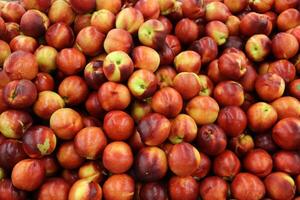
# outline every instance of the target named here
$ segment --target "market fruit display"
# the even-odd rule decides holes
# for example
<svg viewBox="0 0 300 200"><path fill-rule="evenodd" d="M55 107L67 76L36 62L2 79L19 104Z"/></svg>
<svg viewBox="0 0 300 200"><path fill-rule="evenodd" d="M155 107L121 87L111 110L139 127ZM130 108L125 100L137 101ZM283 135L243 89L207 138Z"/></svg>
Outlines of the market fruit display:
<svg viewBox="0 0 300 200"><path fill-rule="evenodd" d="M300 198L300 0L22 0L8 1L0 0L0 200L200 200L224 200L228 199L245 200L296 200Z"/></svg>

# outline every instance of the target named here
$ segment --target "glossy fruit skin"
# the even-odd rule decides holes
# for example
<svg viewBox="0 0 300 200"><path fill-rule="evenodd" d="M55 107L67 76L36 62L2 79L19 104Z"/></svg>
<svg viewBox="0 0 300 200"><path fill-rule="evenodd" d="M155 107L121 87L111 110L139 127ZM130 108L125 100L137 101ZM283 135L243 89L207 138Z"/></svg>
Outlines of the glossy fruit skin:
<svg viewBox="0 0 300 200"><path fill-rule="evenodd" d="M121 200L129 200L133 199L135 184L134 179L130 176L126 174L118 174L112 176L107 179L103 186L103 197L108 200L120 199Z"/></svg>
<svg viewBox="0 0 300 200"><path fill-rule="evenodd" d="M248 173L240 173L236 175L236 176L233 180L230 187L231 188L232 196L238 199L245 199L250 200L259 199L263 198L266 192L266 190L263 182L256 176L252 174Z"/></svg>
<svg viewBox="0 0 300 200"><path fill-rule="evenodd" d="M150 183L146 183L142 185L140 190L139 193L139 198L142 200L150 200L154 199L161 200L167 200L168 196L165 186L163 184L156 182L152 182Z"/></svg>
<svg viewBox="0 0 300 200"><path fill-rule="evenodd" d="M123 142L112 142L106 146L103 152L102 161L103 159L103 166L111 172L114 173L123 173L130 169L133 163L133 154L129 145Z"/></svg>
<svg viewBox="0 0 300 200"><path fill-rule="evenodd" d="M215 156L219 154L224 151L227 145L227 140L225 132L218 126L214 124L208 124L210 125L205 125L201 127L198 131L197 140L196 138L198 146L199 146L202 151L208 155Z"/></svg>
<svg viewBox="0 0 300 200"><path fill-rule="evenodd" d="M174 89L170 87L166 87L159 90L153 95L152 99L151 106L154 111L163 115L169 118L172 118L178 115L182 109L183 105L183 101L181 95Z"/></svg>
<svg viewBox="0 0 300 200"><path fill-rule="evenodd" d="M140 133L141 139L146 145L151 146L155 146L161 144L168 138L171 128L171 124L169 120L164 116L160 114L156 113L149 113L149 114L142 118L138 124L137 129Z"/></svg>
<svg viewBox="0 0 300 200"><path fill-rule="evenodd" d="M22 142L19 141L14 139L7 139L1 143L0 146L0 166L7 170L12 170L13 168L18 162L27 158L27 156L22 146Z"/></svg>
<svg viewBox="0 0 300 200"><path fill-rule="evenodd" d="M236 154L240 157L241 157L254 148L255 144L253 139L251 135L242 134L236 137L231 138L231 140L229 142L229 148Z"/></svg>
<svg viewBox="0 0 300 200"><path fill-rule="evenodd" d="M101 200L102 198L102 190L101 186L97 183L87 178L88 179L80 179L78 180L71 186L68 197L69 200L77 200L81 199L88 200L86 199L97 200Z"/></svg>
<svg viewBox="0 0 300 200"><path fill-rule="evenodd" d="M9 179L1 179L0 182L0 198L4 200L26 200L27 196L26 192L20 190L14 187L11 180Z"/></svg>
<svg viewBox="0 0 300 200"><path fill-rule="evenodd" d="M296 187L294 180L287 174L283 172L273 172L265 178L264 182L268 195L273 199L293 199L294 195L295 195Z"/></svg>
<svg viewBox="0 0 300 200"><path fill-rule="evenodd" d="M57 200L64 200L68 198L68 194L70 187L70 186L64 179L60 178L53 178L48 180L40 187L38 195L38 198L42 200L46 200L47 199L52 200L56 199Z"/></svg>
<svg viewBox="0 0 300 200"><path fill-rule="evenodd" d="M134 130L134 120L126 113L122 111L120 111L114 110L116 111L111 111L106 114L104 118L103 124L103 128L108 138L112 140L125 140L127 139L133 134Z"/></svg>
<svg viewBox="0 0 300 200"><path fill-rule="evenodd" d="M46 155L49 155L55 150L57 141L56 137L53 131L49 128L45 126L33 126L27 130L22 139L23 143L23 148L27 155L31 157L32 158L38 158L42 157Z"/></svg>
<svg viewBox="0 0 300 200"><path fill-rule="evenodd" d="M298 144L299 146L300 139L298 135L297 134L299 131L300 126L300 122L298 118L290 117L292 118L286 118L279 121L274 127L272 131L272 137L277 145L283 149L286 150L298 150L299 148Z"/></svg>
<svg viewBox="0 0 300 200"><path fill-rule="evenodd" d="M87 127L82 129L76 134L76 135L74 139L74 146L75 150L80 156L90 160L94 160L98 158L100 156L104 149L107 144L107 140L105 135L101 128L97 127Z"/></svg>
<svg viewBox="0 0 300 200"><path fill-rule="evenodd" d="M84 160L84 158L82 157L76 152L74 143L73 141L69 141L67 142L63 142L65 143L61 144L57 151L56 156L57 159L60 165L65 169L75 169L79 167L83 164Z"/></svg>
<svg viewBox="0 0 300 200"><path fill-rule="evenodd" d="M238 135L242 134L245 129L247 125L247 117L243 110L236 106L228 106L221 109L221 110L219 114L218 119L217 121L219 126L223 129L228 136L233 137L240 136Z"/></svg>
<svg viewBox="0 0 300 200"><path fill-rule="evenodd" d="M197 199L199 191L199 188L197 182L190 176L184 177L175 176L171 177L168 183L168 187L169 195L173 200L178 200L184 198L184 199L195 200Z"/></svg>
<svg viewBox="0 0 300 200"><path fill-rule="evenodd" d="M274 167L276 170L280 171L285 172L291 175L296 175L298 174L300 169L299 167L300 157L298 153L294 151L287 151L281 150L283 151L279 151L273 155Z"/></svg>
<svg viewBox="0 0 300 200"><path fill-rule="evenodd" d="M12 182L15 187L26 191L32 191L40 187L45 177L45 169L42 164L39 160L31 159L26 159L17 163L13 168L11 178L12 176Z"/></svg>
<svg viewBox="0 0 300 200"><path fill-rule="evenodd" d="M273 166L273 162L272 158L265 150L261 149L253 149L246 154L243 160L243 165L245 169L249 172L251 172L255 175L259 177L264 177L271 173Z"/></svg>
<svg viewBox="0 0 300 200"><path fill-rule="evenodd" d="M173 146L168 154L168 164L172 172L178 176L188 176L195 172L199 166L201 161L201 159L200 155L198 151L195 147L188 143L182 142L184 143L176 144Z"/></svg>
<svg viewBox="0 0 300 200"><path fill-rule="evenodd" d="M281 119L291 117L298 117L300 114L300 103L296 98L289 96L285 96L287 97L283 97L279 98L271 103L271 104L275 109L278 115L278 119Z"/></svg>
<svg viewBox="0 0 300 200"><path fill-rule="evenodd" d="M164 151L157 147L143 147L138 153L135 159L134 164L135 174L139 180L149 182L154 181L158 181L163 178L166 174L168 169L167 157Z"/></svg>
<svg viewBox="0 0 300 200"><path fill-rule="evenodd" d="M216 199L225 200L227 196L229 188L229 187L225 180L217 176L209 176L211 177L207 177L200 182L200 187L199 185L200 190L199 193L201 197L203 200Z"/></svg>
<svg viewBox="0 0 300 200"><path fill-rule="evenodd" d="M226 179L232 180L233 178L234 177L240 172L241 164L237 156L233 152L229 150L225 150L225 151L219 154L215 159L213 164L213 168L214 174L215 174Z"/></svg>

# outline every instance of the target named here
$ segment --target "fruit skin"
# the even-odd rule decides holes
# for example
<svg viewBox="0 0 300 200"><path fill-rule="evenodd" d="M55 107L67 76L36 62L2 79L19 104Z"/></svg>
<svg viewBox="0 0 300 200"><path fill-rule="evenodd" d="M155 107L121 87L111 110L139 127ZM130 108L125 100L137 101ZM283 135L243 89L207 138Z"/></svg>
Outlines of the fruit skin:
<svg viewBox="0 0 300 200"><path fill-rule="evenodd" d="M262 13L266 13L267 11L271 10L273 5L275 4L273 3L277 1L275 0L262 0L258 1L250 1L249 4L250 8L256 12Z"/></svg>
<svg viewBox="0 0 300 200"><path fill-rule="evenodd" d="M201 57L197 52L189 50L179 53L176 57L175 56L174 63L175 67L177 72L193 72L197 74L198 74L201 68Z"/></svg>
<svg viewBox="0 0 300 200"><path fill-rule="evenodd" d="M133 47L133 40L131 34L127 31L123 29L113 29L108 32L104 41L103 46L105 50L106 53L111 53L114 51L122 51L128 54L130 53ZM118 36L122 35L122 37L121 38Z"/></svg>
<svg viewBox="0 0 300 200"><path fill-rule="evenodd" d="M171 86L173 86L173 80L177 74L174 68L170 66L162 66L155 72L158 82L158 86L159 84L160 88Z"/></svg>
<svg viewBox="0 0 300 200"><path fill-rule="evenodd" d="M54 89L54 80L52 76L50 74L42 72L39 72L36 77L33 81L35 85L38 92L47 91L55 90Z"/></svg>
<svg viewBox="0 0 300 200"><path fill-rule="evenodd" d="M38 64L33 54L23 51L14 51L5 61L3 67L3 69L8 76L11 80L24 79L26 79L31 80L35 78L38 72Z"/></svg>
<svg viewBox="0 0 300 200"><path fill-rule="evenodd" d="M172 176L174 177L171 177L168 183L168 189L170 197L173 200L187 199L192 200L196 200L198 196L199 190L198 183L190 176L182 177L176 176Z"/></svg>
<svg viewBox="0 0 300 200"><path fill-rule="evenodd" d="M89 13L86 14L78 15L75 17L74 24L74 33L77 34L84 28L90 26L91 24L91 19L92 15Z"/></svg>
<svg viewBox="0 0 300 200"><path fill-rule="evenodd" d="M97 183L87 178L85 179L80 179L78 180L71 186L68 197L69 200L101 200L102 198L102 189L100 185Z"/></svg>
<svg viewBox="0 0 300 200"><path fill-rule="evenodd" d="M57 0L59 1L54 1L49 9L48 14L49 19L52 24L59 22L63 22L69 25L70 25L74 22L75 18L75 14L71 7L71 5L67 2L63 0Z"/></svg>
<svg viewBox="0 0 300 200"><path fill-rule="evenodd" d="M140 120L138 124L137 129L140 134L141 139L146 145L151 146L155 146L161 144L168 138L171 128L171 124L170 122L165 116L158 113L150 113L144 117Z"/></svg>
<svg viewBox="0 0 300 200"><path fill-rule="evenodd" d="M149 182L158 181L163 178L166 174L168 169L168 164L167 157L164 151L157 147L143 147L145 148L141 148L135 158L134 163L134 172L137 178L142 181Z"/></svg>
<svg viewBox="0 0 300 200"><path fill-rule="evenodd" d="M76 135L74 139L74 147L76 151L80 156L90 160L94 160L98 158L102 153L104 149L107 144L107 140L105 135L101 128L97 127L86 127L82 129L76 134Z"/></svg>
<svg viewBox="0 0 300 200"><path fill-rule="evenodd" d="M11 180L9 179L3 179L1 180L0 181L0 198L4 200L24 200L28 199L25 197L27 196L26 192L20 190L14 187Z"/></svg>
<svg viewBox="0 0 300 200"><path fill-rule="evenodd" d="M74 35L73 31L70 26L66 24L63 22L58 22L50 26L46 33L45 38L48 45L53 47L59 50L71 47L74 41Z"/></svg>
<svg viewBox="0 0 300 200"><path fill-rule="evenodd" d="M242 0L238 2L236 2L233 0L224 0L224 3L232 13L238 13L242 11L248 6L249 2L248 0Z"/></svg>
<svg viewBox="0 0 300 200"><path fill-rule="evenodd" d="M187 104L185 109L188 114L189 115L194 119L198 126L199 125L203 125L213 123L217 119L219 111L219 106L216 101L212 98L208 96L197 96L193 98L187 103Z"/></svg>
<svg viewBox="0 0 300 200"><path fill-rule="evenodd" d="M211 37L205 36L200 39L195 41L191 44L190 49L196 52L201 56L201 60L202 64L207 64L213 60L217 58L218 52L218 48L217 44Z"/></svg>
<svg viewBox="0 0 300 200"><path fill-rule="evenodd" d="M0 40L0 48L1 52L0 57L0 66L3 66L3 64L8 56L11 54L11 50L9 44L2 40Z"/></svg>
<svg viewBox="0 0 300 200"><path fill-rule="evenodd" d="M255 34L248 39L245 46L247 55L250 59L256 62L259 62L265 60L265 58L269 55L271 51L271 47L272 43L270 39L266 35L262 34Z"/></svg>
<svg viewBox="0 0 300 200"><path fill-rule="evenodd" d="M104 9L108 10L113 13L116 14L120 11L122 4L121 0L113 0L108 2L104 0L96 0L96 10Z"/></svg>
<svg viewBox="0 0 300 200"><path fill-rule="evenodd" d="M134 121L131 117L131 116L126 113L122 111L115 110L107 113L104 118L103 124L103 128L108 138L112 140L125 140L127 139L133 134L134 130Z"/></svg>
<svg viewBox="0 0 300 200"><path fill-rule="evenodd" d="M289 117L291 118L286 118L282 119L276 123L276 124L273 128L272 133L272 137L277 145L280 147L285 150L299 150L300 138L297 133L299 133L300 125L300 121L299 119L294 117Z"/></svg>
<svg viewBox="0 0 300 200"><path fill-rule="evenodd" d="M12 51L13 52L19 50L28 51L26 52L34 53L34 52L38 47L38 42L34 38L27 36L23 35L19 35L19 36L14 37L10 42L9 44Z"/></svg>
<svg viewBox="0 0 300 200"><path fill-rule="evenodd" d="M43 35L49 27L50 21L47 16L47 15L42 12L38 11L40 10L30 9L32 10L27 10L22 16L21 20L20 21L20 30L26 35L37 38Z"/></svg>
<svg viewBox="0 0 300 200"><path fill-rule="evenodd" d="M299 117L300 115L300 103L296 98L289 96L285 96L287 97L282 97L277 99L270 104L275 108L275 109L278 115L278 119L288 118L289 117Z"/></svg>
<svg viewBox="0 0 300 200"><path fill-rule="evenodd" d="M167 117L172 118L176 116L181 112L183 105L183 101L181 95L174 89L170 87L164 87L156 92L152 97L151 106L154 111L163 115Z"/></svg>
<svg viewBox="0 0 300 200"><path fill-rule="evenodd" d="M295 175L299 174L300 169L299 165L300 161L300 157L298 153L294 151L286 151L282 150L280 151L279 151L273 155L274 167L277 171L281 171L287 173L291 175Z"/></svg>
<svg viewBox="0 0 300 200"><path fill-rule="evenodd" d="M98 117L103 118L104 114L104 111L99 102L97 92L91 92L88 97L86 101L85 102L85 108L89 114L93 117L100 118Z"/></svg>
<svg viewBox="0 0 300 200"><path fill-rule="evenodd" d="M159 1L157 0L150 0L152 1L144 0L140 0L135 4L135 8L139 10L140 10L143 15L145 19L157 19L159 16L160 12Z"/></svg>
<svg viewBox="0 0 300 200"><path fill-rule="evenodd" d="M37 90L35 85L31 81L24 79L20 79L22 80L15 80L8 83L3 89L3 99L8 106L12 108L19 109L30 107L35 101L37 97Z"/></svg>
<svg viewBox="0 0 300 200"><path fill-rule="evenodd" d="M257 93L262 100L269 102L274 100L282 96L284 92L285 88L285 83L283 79L278 75L273 73L268 72L268 73L261 75L258 76L255 83L255 88Z"/></svg>
<svg viewBox="0 0 300 200"><path fill-rule="evenodd" d="M160 48L165 40L167 34L165 30L164 26L159 20L153 19L152 19L145 21L139 28L138 32L138 36L140 43L151 48L156 49Z"/></svg>
<svg viewBox="0 0 300 200"><path fill-rule="evenodd" d="M220 58L219 56L218 63L219 69L221 74L227 78L233 80L238 80L244 76L247 71L246 64L246 59L238 53L231 52L229 53L224 53Z"/></svg>
<svg viewBox="0 0 300 200"><path fill-rule="evenodd" d="M124 29L125 30L132 34L137 32L139 28L144 21L144 17L141 11L135 8L130 7L128 8L122 9L118 14L116 18L116 23L115 21L116 28Z"/></svg>
<svg viewBox="0 0 300 200"><path fill-rule="evenodd" d="M239 35L240 23L240 19L237 17L232 15L230 16L229 16L225 24L226 24L226 25L228 29L230 37L231 36L235 36Z"/></svg>
<svg viewBox="0 0 300 200"><path fill-rule="evenodd" d="M116 110L123 110L128 107L131 101L131 98L130 93L128 89L125 85L118 83L110 82L110 81L103 84L102 84L98 91L98 98L101 105L103 109L107 111Z"/></svg>
<svg viewBox="0 0 300 200"><path fill-rule="evenodd" d="M84 79L79 76L78 76L72 75L74 76L69 76L62 80L62 81L58 87L58 91L59 95L63 98L65 103L68 105L72 106L77 105L83 102L86 98L88 94L88 87L84 80Z"/></svg>
<svg viewBox="0 0 300 200"><path fill-rule="evenodd" d="M296 69L294 65L290 62L288 60L283 59L275 61L271 63L268 69L268 72L274 73L280 76L284 79L285 83L288 83L295 79L296 73Z"/></svg>
<svg viewBox="0 0 300 200"><path fill-rule="evenodd" d="M130 75L128 82L128 87L133 96L140 99L144 99L152 96L156 90L158 85L158 82L154 73L148 70L144 69L139 69L141 70L137 70Z"/></svg>
<svg viewBox="0 0 300 200"><path fill-rule="evenodd" d="M11 176L13 185L17 188L22 190L29 191L33 191L40 187L45 177L45 169L40 161L35 159L26 159L17 163L14 167L12 171L12 175Z"/></svg>
<svg viewBox="0 0 300 200"><path fill-rule="evenodd" d="M189 44L191 43L198 38L199 34L199 29L196 23L193 21L187 18L183 18L178 22L177 23L175 27L175 34L176 36L182 44Z"/></svg>
<svg viewBox="0 0 300 200"><path fill-rule="evenodd" d="M79 114L79 113L74 110L70 108L62 108L57 110L51 115L50 120L50 127L55 133L57 137L61 139L68 140L74 138L77 132L79 132L83 127L82 117Z"/></svg>
<svg viewBox="0 0 300 200"><path fill-rule="evenodd" d="M172 172L178 176L187 176L192 175L192 173L196 171L200 164L201 158L199 153L197 149L189 143L183 142L184 143L176 144L174 145L168 155L168 164Z"/></svg>
<svg viewBox="0 0 300 200"><path fill-rule="evenodd" d="M200 164L196 171L194 171L192 175L191 175L194 179L198 181L203 178L210 172L211 166L211 161L209 157L204 153L203 152L199 152L201 159Z"/></svg>
<svg viewBox="0 0 300 200"><path fill-rule="evenodd" d="M70 186L64 179L60 178L52 178L43 183L43 184L40 188L38 194L38 199L43 200L64 200L68 198L68 194L69 192Z"/></svg>
<svg viewBox="0 0 300 200"><path fill-rule="evenodd" d="M69 2L72 7L72 8L76 13L81 14L87 13L95 9L96 5L96 0L82 0L84 1L78 0L69 0Z"/></svg>
<svg viewBox="0 0 300 200"><path fill-rule="evenodd" d="M60 145L57 151L56 156L57 159L60 165L61 166L65 169L75 169L79 167L83 164L85 159L78 154L75 149L75 146L73 141L68 141L61 144Z"/></svg>
<svg viewBox="0 0 300 200"><path fill-rule="evenodd" d="M84 55L78 50L74 48L66 48L62 50L57 54L56 61L58 69L62 71L64 74L69 75L73 75L79 72L84 69L84 67L86 64L86 59Z"/></svg>
<svg viewBox="0 0 300 200"><path fill-rule="evenodd" d="M281 172L274 172L265 178L264 182L268 195L273 199L284 199L288 200L293 199L294 195L295 195L296 187L294 180L288 174Z"/></svg>
<svg viewBox="0 0 300 200"><path fill-rule="evenodd" d="M291 9L288 9L279 14L277 18L277 26L280 31L286 31L290 29L294 28L299 25L300 25L300 14L298 10L293 8L289 8ZM285 23L288 21L290 23Z"/></svg>
<svg viewBox="0 0 300 200"><path fill-rule="evenodd" d="M225 180L217 176L209 176L211 177L207 177L200 182L199 189L200 187L199 192L200 196L203 200L216 199L225 200L227 196L229 189L229 187Z"/></svg>
<svg viewBox="0 0 300 200"><path fill-rule="evenodd" d="M94 12L91 17L90 24L90 25L95 27L99 31L104 34L108 33L113 28L115 24L116 16L110 11L106 9L102 9ZM121 28L119 27L117 26L117 28ZM104 19L103 20L103 21L100 20ZM105 23L102 22L105 21Z"/></svg>
<svg viewBox="0 0 300 200"><path fill-rule="evenodd" d="M102 159L103 163L103 166L111 172L116 174L123 173L130 169L133 163L133 154L130 147L127 143L123 142L120 142L116 141L118 142L113 142L107 145L104 150L103 153Z"/></svg>
<svg viewBox="0 0 300 200"><path fill-rule="evenodd" d="M250 106L250 107L247 112L248 123L250 128L254 131L257 132L261 132L261 133L270 129L276 123L278 116L277 112L276 111L270 104L263 102L259 102Z"/></svg>
<svg viewBox="0 0 300 200"><path fill-rule="evenodd" d="M244 102L244 94L243 87L238 83L234 81L222 81L224 82L220 82L214 89L214 97L217 102L221 105L226 106L241 106Z"/></svg>
<svg viewBox="0 0 300 200"><path fill-rule="evenodd" d="M35 9L39 10L43 12L47 11L51 5L51 0L21 0L21 5L27 10L31 9Z"/></svg>
<svg viewBox="0 0 300 200"><path fill-rule="evenodd" d="M2 112L0 116L0 131L5 138L20 139L24 134L28 128L30 128L33 123L33 120L31 116L27 112L19 110L7 110L3 112Z"/></svg>
<svg viewBox="0 0 300 200"><path fill-rule="evenodd" d="M289 92L291 95L299 100L300 98L300 80L298 79L296 79L290 83L289 86Z"/></svg>
<svg viewBox="0 0 300 200"><path fill-rule="evenodd" d="M92 26L88 26L88 27L83 28L77 35L75 42L76 44L74 45L86 55L90 56L94 56L100 53L104 40L105 36L101 32L97 30L97 28Z"/></svg>
<svg viewBox="0 0 300 200"><path fill-rule="evenodd" d="M97 60L89 62L85 67L84 72L84 78L86 83L89 87L90 88L96 90L105 82L107 81L107 80L104 74L103 67L103 61Z"/></svg>
<svg viewBox="0 0 300 200"><path fill-rule="evenodd" d="M230 189L233 197L239 199L244 199L251 200L260 199L264 197L266 192L266 189L263 182L256 176L252 174L243 172L245 173L240 173L236 175L231 184Z"/></svg>
<svg viewBox="0 0 300 200"><path fill-rule="evenodd" d="M222 177L226 180L231 180L240 172L241 164L238 158L235 154L235 153L229 150L225 150L216 157L213 163L213 168L214 174L219 175L217 176Z"/></svg>
<svg viewBox="0 0 300 200"><path fill-rule="evenodd" d="M225 43L227 39L229 36L229 30L227 26L222 22L221 21L213 20L215 21L210 21L210 22L206 24L205 29L206 35L212 38L219 46Z"/></svg>
<svg viewBox="0 0 300 200"><path fill-rule="evenodd" d="M136 68L145 69L154 72L158 69L159 66L161 61L158 52L153 49L149 47L145 46L138 46L134 48L132 52L132 57L135 67Z"/></svg>
<svg viewBox="0 0 300 200"><path fill-rule="evenodd" d="M39 70L42 72L50 73L56 69L56 57L58 53L56 49L50 46L42 46L42 45L38 48L37 48L34 54L37 62Z"/></svg>
<svg viewBox="0 0 300 200"><path fill-rule="evenodd" d="M42 157L46 155L49 155L55 150L57 141L54 132L49 128L45 126L31 126L25 133L22 139L23 143L23 148L27 155L32 158L38 158Z"/></svg>
<svg viewBox="0 0 300 200"><path fill-rule="evenodd" d="M84 179L86 178L91 180L95 182L99 182L103 181L106 172L102 164L96 162L98 161L89 161L91 162L87 162L80 167L78 171L78 176L80 179Z"/></svg>
<svg viewBox="0 0 300 200"><path fill-rule="evenodd" d="M106 180L103 186L103 195L104 199L109 200L119 199L122 200L132 200L134 195L135 188L135 184L134 179L130 176L126 174L115 174L117 175L113 175Z"/></svg>
<svg viewBox="0 0 300 200"><path fill-rule="evenodd" d="M249 12L249 13L242 17L240 25L240 32L244 35L249 37L255 34L263 34L268 35L271 33L272 29L272 24L267 15L253 12Z"/></svg>
<svg viewBox="0 0 300 200"><path fill-rule="evenodd" d="M42 158L41 157L41 162L43 163L46 173L46 177L51 177L55 175L58 171L59 169L59 165L55 158L56 157L49 155L51 156L46 156Z"/></svg>
<svg viewBox="0 0 300 200"><path fill-rule="evenodd" d="M252 139L251 135L242 134L236 137L231 138L231 140L229 142L229 147L237 156L241 157L243 156L254 148L255 144L254 143L253 137Z"/></svg>
<svg viewBox="0 0 300 200"><path fill-rule="evenodd" d="M156 182L152 182L150 183L146 183L142 185L140 190L139 193L139 198L142 200L150 200L154 199L161 200L167 200L168 196L166 189L163 184Z"/></svg>
<svg viewBox="0 0 300 200"><path fill-rule="evenodd" d="M104 74L109 81L118 82L123 82L127 80L133 72L134 70L134 66L132 61L128 54L123 51L117 51L117 50L108 54L105 58L103 64L103 70Z"/></svg>
<svg viewBox="0 0 300 200"><path fill-rule="evenodd" d="M224 3L216 1L217 2L211 2L207 4L206 3L206 8L205 19L208 21L218 20L224 22L225 22L230 15L231 15L230 11L226 5Z"/></svg>
<svg viewBox="0 0 300 200"><path fill-rule="evenodd" d="M220 127L225 131L226 135L227 135L231 137L236 137L243 133L245 129L247 126L247 117L243 110L240 108L236 106L227 106L220 110L220 111L217 122Z"/></svg>
<svg viewBox="0 0 300 200"><path fill-rule="evenodd" d="M172 120L171 124L171 128L170 133L168 139L169 139L171 143L175 144L183 142L191 142L196 138L197 134L197 125L193 119L189 116L185 114L179 114Z"/></svg>
<svg viewBox="0 0 300 200"><path fill-rule="evenodd" d="M246 154L243 160L243 165L245 169L249 172L250 172L259 177L264 177L271 173L273 167L273 163L272 158L265 150L261 149L253 149Z"/></svg>
<svg viewBox="0 0 300 200"><path fill-rule="evenodd" d="M11 171L13 168L18 162L23 160L27 158L27 156L23 149L22 144L23 143L18 140L12 139L7 139L1 143L0 146L0 156L1 154L0 161L0 165L6 170L7 170Z"/></svg>
<svg viewBox="0 0 300 200"><path fill-rule="evenodd" d="M277 34L276 34L272 40L272 48L274 56L279 59L288 59L296 55L297 53L299 48L299 44L297 40L292 34L282 32ZM281 45L284 44L286 45Z"/></svg>
<svg viewBox="0 0 300 200"><path fill-rule="evenodd" d="M56 93L52 91L50 91L46 90L48 91L43 91L38 93L38 96L33 106L33 110L36 115L41 118L46 120L50 119L51 115L57 110L63 108L65 105L65 103L61 96Z"/></svg>

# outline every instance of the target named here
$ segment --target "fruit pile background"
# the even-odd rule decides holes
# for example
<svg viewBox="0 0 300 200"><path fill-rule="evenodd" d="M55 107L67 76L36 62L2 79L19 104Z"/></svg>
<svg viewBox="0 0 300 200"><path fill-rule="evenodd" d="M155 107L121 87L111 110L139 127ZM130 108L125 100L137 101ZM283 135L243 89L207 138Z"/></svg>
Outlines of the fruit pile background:
<svg viewBox="0 0 300 200"><path fill-rule="evenodd" d="M270 199L275 200L300 200L300 55L299 51L300 37L300 0L26 0L6 2L0 0L0 200L192 200L223 200L227 199L248 200Z"/></svg>

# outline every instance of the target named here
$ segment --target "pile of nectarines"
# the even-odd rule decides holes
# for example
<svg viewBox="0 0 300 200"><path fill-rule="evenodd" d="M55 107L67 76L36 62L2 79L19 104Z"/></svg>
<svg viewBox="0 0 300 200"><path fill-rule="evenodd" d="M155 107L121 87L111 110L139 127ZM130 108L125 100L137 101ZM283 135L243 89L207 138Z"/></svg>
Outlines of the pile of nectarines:
<svg viewBox="0 0 300 200"><path fill-rule="evenodd" d="M18 0L9 2L0 0L0 200L224 200L228 199L245 200L300 200L300 4L300 0Z"/></svg>

